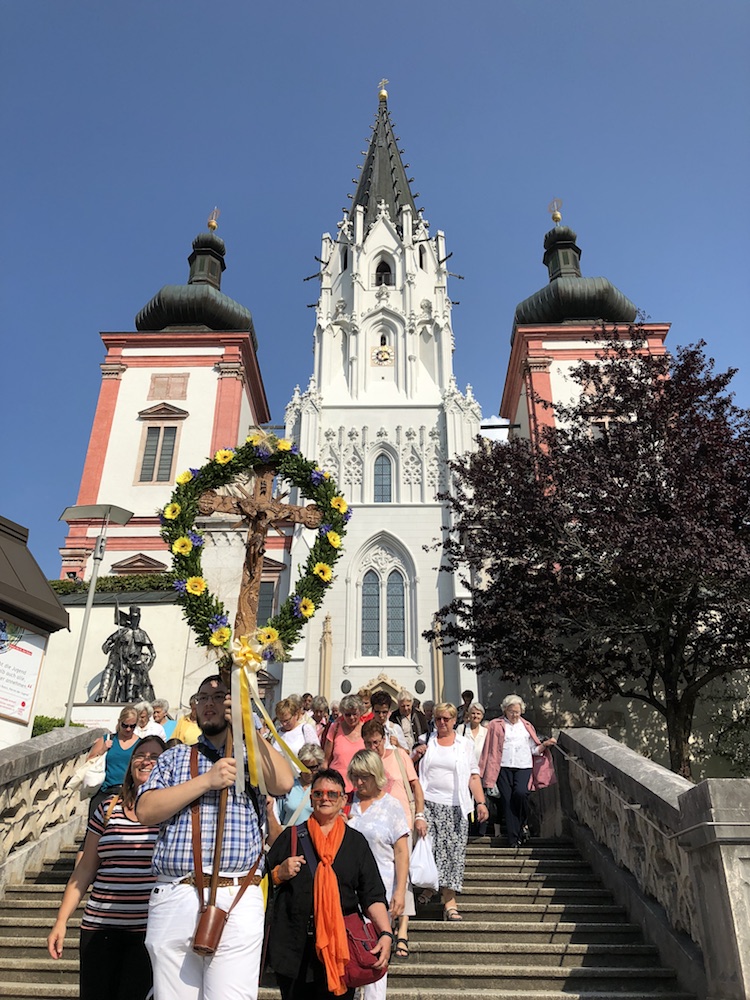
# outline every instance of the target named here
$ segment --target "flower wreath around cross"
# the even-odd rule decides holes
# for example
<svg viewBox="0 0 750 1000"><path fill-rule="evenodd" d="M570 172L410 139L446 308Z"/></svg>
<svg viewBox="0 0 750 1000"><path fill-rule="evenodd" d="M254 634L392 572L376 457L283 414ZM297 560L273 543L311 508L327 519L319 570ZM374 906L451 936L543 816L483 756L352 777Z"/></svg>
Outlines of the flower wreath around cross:
<svg viewBox="0 0 750 1000"><path fill-rule="evenodd" d="M302 456L291 441L260 431L249 436L244 444L234 449L219 449L211 460L201 468L192 468L179 475L170 502L159 512L162 525L161 533L173 554L174 585L186 620L195 634L197 644L223 653L228 661L233 655L238 659L287 660L305 625L320 605L333 578L333 566L342 554L342 543L351 511L330 474ZM321 510L323 522L317 530L315 541L295 587L276 615L257 627L253 635L233 637L227 612L223 604L210 590L202 570L203 536L196 526L200 497L207 491L232 484L242 473L250 473L262 466L272 469L277 477L298 488L304 498L313 502Z"/></svg>

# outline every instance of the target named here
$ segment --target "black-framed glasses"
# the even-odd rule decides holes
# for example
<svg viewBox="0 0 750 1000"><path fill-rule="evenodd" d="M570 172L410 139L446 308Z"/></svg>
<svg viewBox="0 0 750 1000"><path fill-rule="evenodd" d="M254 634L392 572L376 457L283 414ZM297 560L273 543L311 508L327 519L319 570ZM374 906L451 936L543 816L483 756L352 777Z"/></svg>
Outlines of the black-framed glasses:
<svg viewBox="0 0 750 1000"><path fill-rule="evenodd" d="M127 724L123 722L120 722L120 728L129 729L133 729L136 727L137 723L133 723Z"/></svg>
<svg viewBox="0 0 750 1000"><path fill-rule="evenodd" d="M227 692L220 692L222 693L204 694L199 694L196 699L198 705L206 705L209 701L215 703L223 703L227 696Z"/></svg>
<svg viewBox="0 0 750 1000"><path fill-rule="evenodd" d="M325 799L329 801L335 801L342 796L343 792L336 790L322 790L319 789L311 791L312 800L321 801Z"/></svg>
<svg viewBox="0 0 750 1000"><path fill-rule="evenodd" d="M307 768L310 773L319 769L321 765L316 762L310 763L303 761L301 761Z"/></svg>
<svg viewBox="0 0 750 1000"><path fill-rule="evenodd" d="M448 723L453 722L453 718L451 717L436 717L435 721L438 722L444 722Z"/></svg>

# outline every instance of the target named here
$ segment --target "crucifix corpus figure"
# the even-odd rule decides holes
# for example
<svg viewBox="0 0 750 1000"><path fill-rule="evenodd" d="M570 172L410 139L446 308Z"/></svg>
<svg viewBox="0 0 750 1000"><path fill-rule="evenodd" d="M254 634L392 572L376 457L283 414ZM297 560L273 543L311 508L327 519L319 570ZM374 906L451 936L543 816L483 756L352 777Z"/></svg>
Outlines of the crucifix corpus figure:
<svg viewBox="0 0 750 1000"><path fill-rule="evenodd" d="M317 528L322 522L322 511L315 505L299 506L283 503L281 498L273 498L274 469L267 466L260 466L255 470L252 493L239 486L242 497L222 496L211 490L202 494L198 502L198 508L201 514L224 513L236 514L248 523L248 533L243 571L234 630L236 636L251 635L256 629L260 588L267 533L271 527L280 533L279 524L284 521L302 524L309 528Z"/></svg>

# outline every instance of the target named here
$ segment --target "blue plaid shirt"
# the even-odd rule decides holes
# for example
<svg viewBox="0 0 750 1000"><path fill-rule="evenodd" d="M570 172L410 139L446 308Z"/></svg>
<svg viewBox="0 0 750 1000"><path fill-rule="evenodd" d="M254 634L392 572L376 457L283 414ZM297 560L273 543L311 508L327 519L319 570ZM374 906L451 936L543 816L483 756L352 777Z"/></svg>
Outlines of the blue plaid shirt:
<svg viewBox="0 0 750 1000"><path fill-rule="evenodd" d="M220 871L224 875L247 872L253 866L262 849L262 836L257 812L248 794L238 795L234 785L229 788ZM194 870L192 843L191 811L188 805L162 824L153 857L153 871L155 875L177 878L186 876ZM190 746L179 746L166 751L159 757L148 779L139 790L139 796L150 790L168 788L190 780ZM201 845L204 871L212 871L219 798L220 791L207 791L200 799ZM198 774L205 774L213 765L213 760L204 755L198 748ZM250 794L254 795L259 806L261 824L265 822L265 801L256 788L251 788L248 783ZM216 750L202 734L197 743L208 747L213 757L224 757L223 748ZM264 869L264 857L256 870L261 874Z"/></svg>

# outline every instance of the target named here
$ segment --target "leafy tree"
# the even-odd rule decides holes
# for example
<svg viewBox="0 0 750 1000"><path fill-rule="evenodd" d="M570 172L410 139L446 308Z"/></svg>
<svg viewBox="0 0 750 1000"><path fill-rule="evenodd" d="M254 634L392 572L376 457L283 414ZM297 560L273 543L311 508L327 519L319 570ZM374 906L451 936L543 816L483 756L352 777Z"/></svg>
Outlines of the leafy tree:
<svg viewBox="0 0 750 1000"><path fill-rule="evenodd" d="M605 700L617 695L646 702L665 720L672 770L690 777L689 741L696 705L716 680L750 670L750 411L738 409L728 388L735 370L717 374L701 343L661 356L638 353L637 328L624 340L613 339L597 360L579 364L572 376L581 393L571 405L554 405L555 427L544 432L539 449L518 438L492 445L480 439L480 450L452 463L453 491L443 496L453 514L454 527L444 541L444 569L460 575L472 600L456 600L440 610L437 637L446 648L474 654L478 670L499 670L512 681L554 673L566 680L573 696Z"/></svg>

